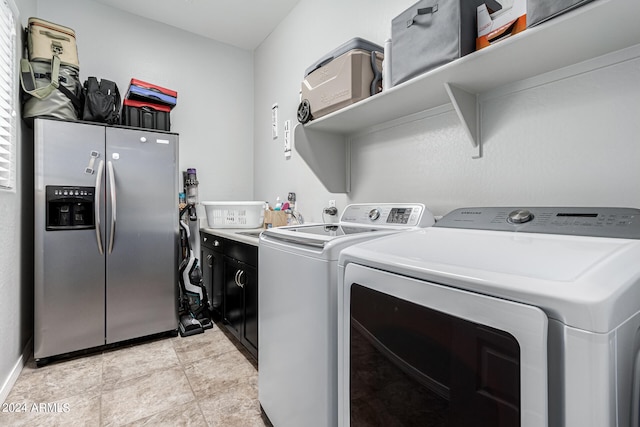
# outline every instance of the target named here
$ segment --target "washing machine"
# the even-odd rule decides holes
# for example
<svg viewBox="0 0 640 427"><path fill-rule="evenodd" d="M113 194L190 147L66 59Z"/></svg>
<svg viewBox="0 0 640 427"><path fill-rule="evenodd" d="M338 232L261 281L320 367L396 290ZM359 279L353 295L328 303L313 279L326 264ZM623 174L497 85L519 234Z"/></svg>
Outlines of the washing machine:
<svg viewBox="0 0 640 427"><path fill-rule="evenodd" d="M265 230L261 235L259 245L259 329L258 374L259 400L263 410L275 427L324 427L337 425L337 262L340 251L354 244L413 229L430 226L434 223L434 217L422 203L404 204L378 203L374 204L352 204L345 207L337 223L279 227Z"/></svg>
<svg viewBox="0 0 640 427"><path fill-rule="evenodd" d="M639 425L640 391L640 210L627 208L489 208L456 209L429 228L385 237L346 248L339 257L338 341L339 425L470 426L635 427Z"/></svg>

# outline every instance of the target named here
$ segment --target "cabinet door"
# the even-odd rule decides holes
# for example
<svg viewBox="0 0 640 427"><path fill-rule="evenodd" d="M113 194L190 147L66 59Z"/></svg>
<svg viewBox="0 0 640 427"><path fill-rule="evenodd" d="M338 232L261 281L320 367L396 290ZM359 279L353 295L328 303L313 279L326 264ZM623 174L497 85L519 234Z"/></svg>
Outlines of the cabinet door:
<svg viewBox="0 0 640 427"><path fill-rule="evenodd" d="M252 354L257 357L258 341L258 280L257 269L245 263L242 268L243 273L239 275L239 282L243 284L244 290L245 308L244 313L244 338L250 345L247 347Z"/></svg>
<svg viewBox="0 0 640 427"><path fill-rule="evenodd" d="M224 256L224 302L223 307L224 315L224 319L230 331L240 340L243 334L244 312L244 290L237 281L243 263L231 258Z"/></svg>

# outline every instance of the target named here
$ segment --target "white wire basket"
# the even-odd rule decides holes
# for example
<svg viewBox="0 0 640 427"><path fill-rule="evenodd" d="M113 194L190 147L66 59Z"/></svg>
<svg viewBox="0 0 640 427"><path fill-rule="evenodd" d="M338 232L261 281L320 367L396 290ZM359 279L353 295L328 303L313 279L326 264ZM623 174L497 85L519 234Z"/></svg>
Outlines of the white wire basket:
<svg viewBox="0 0 640 427"><path fill-rule="evenodd" d="M258 228L263 226L265 206L265 202L255 201L233 201L215 202L203 201L202 204L205 208L208 225L211 228Z"/></svg>

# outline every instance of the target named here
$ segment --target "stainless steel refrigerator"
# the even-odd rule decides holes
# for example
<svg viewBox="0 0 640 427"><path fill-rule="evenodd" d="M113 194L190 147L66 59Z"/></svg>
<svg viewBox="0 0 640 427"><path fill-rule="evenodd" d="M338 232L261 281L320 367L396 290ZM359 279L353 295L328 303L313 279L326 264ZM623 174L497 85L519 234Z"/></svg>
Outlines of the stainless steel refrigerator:
<svg viewBox="0 0 640 427"><path fill-rule="evenodd" d="M178 198L178 134L49 119L36 119L34 125L35 219L34 357L40 365L49 357L177 329Z"/></svg>

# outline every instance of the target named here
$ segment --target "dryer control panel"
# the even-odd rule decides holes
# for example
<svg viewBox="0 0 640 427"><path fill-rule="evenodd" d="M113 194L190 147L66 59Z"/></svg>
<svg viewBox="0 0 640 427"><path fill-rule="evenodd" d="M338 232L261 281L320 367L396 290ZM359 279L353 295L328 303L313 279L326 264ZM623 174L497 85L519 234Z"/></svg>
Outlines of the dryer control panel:
<svg viewBox="0 0 640 427"><path fill-rule="evenodd" d="M446 215L433 226L438 227L537 233L592 236L597 237L640 239L640 209L629 208L591 207L532 207L528 208L508 207L475 207L457 209Z"/></svg>

